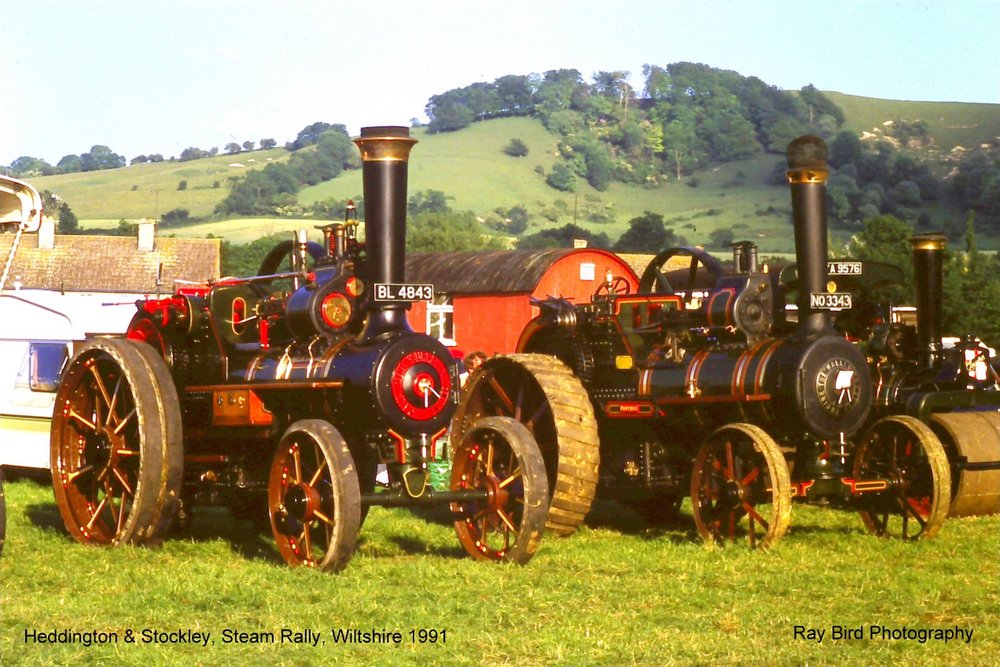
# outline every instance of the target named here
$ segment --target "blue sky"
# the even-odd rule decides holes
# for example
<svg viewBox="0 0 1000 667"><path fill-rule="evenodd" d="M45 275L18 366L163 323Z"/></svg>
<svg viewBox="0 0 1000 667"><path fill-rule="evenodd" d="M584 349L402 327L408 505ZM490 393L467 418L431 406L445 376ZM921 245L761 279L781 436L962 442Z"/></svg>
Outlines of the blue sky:
<svg viewBox="0 0 1000 667"><path fill-rule="evenodd" d="M203 148L272 137L282 144L311 122L344 123L353 134L363 125L404 124L419 118L430 95L478 81L561 68L577 68L587 79L598 70L629 70L635 88L642 89L642 65L692 61L755 76L787 90L811 84L822 90L895 99L1000 103L1000 0L909 1L623 0L441 1L246 1L203 0L199 2L0 0L0 77L4 98L0 139L0 165L26 154L55 164L63 155L84 153L97 143L129 158L149 152L173 157L189 146Z"/></svg>

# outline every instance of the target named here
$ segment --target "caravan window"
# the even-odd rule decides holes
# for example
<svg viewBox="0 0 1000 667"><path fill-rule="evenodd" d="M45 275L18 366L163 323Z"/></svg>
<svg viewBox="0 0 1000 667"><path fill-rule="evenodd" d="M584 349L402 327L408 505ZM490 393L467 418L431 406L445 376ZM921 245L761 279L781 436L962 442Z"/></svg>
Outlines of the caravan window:
<svg viewBox="0 0 1000 667"><path fill-rule="evenodd" d="M32 391L51 392L56 390L60 376L68 356L68 352L66 343L44 342L30 342L27 368L22 370L21 377L17 378L21 384L24 380L24 370L28 371L28 385Z"/></svg>

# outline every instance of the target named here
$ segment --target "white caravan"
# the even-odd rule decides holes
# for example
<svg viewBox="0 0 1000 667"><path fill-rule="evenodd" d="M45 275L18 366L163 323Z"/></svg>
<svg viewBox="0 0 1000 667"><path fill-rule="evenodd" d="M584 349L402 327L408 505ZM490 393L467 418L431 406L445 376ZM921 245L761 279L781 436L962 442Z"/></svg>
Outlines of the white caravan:
<svg viewBox="0 0 1000 667"><path fill-rule="evenodd" d="M136 310L134 302L140 297L115 293L63 293L47 290L6 290L0 294L0 465L49 469L49 426L54 407L55 393L63 367L74 352L73 346L90 335L123 333Z"/></svg>
<svg viewBox="0 0 1000 667"><path fill-rule="evenodd" d="M16 289L7 284L22 235L37 231L42 220L42 202L38 192L30 184L12 178L0 176L0 231L14 233L14 239L0 275L0 465L49 469L49 424L53 411L56 389L61 372L75 345L89 334L123 334L135 310L134 302L142 295L114 293L78 293L31 289Z"/></svg>

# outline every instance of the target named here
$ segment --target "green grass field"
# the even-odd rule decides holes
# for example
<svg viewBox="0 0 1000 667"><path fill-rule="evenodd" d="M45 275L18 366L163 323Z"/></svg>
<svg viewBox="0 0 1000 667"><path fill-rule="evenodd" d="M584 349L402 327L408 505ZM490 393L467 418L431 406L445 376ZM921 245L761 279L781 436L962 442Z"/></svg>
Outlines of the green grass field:
<svg viewBox="0 0 1000 667"><path fill-rule="evenodd" d="M525 567L492 565L467 559L443 515L373 508L364 527L358 552L346 570L337 576L287 568L279 559L270 537L214 508L197 512L190 537L169 540L161 550L92 548L76 544L65 533L49 487L28 479L8 483L8 537L0 568L0 665L102 665L365 665L833 665L856 664L995 665L1000 661L1000 631L997 626L1000 517L951 520L934 539L914 544L880 540L867 534L856 514L796 505L791 530L772 552L758 553L739 548L708 549L698 541L688 516L666 528L649 528L621 505L600 502L585 527L570 539L545 538L536 557ZM882 639L830 639L833 626L944 629L957 627L974 632L970 643ZM25 643L25 631L118 632L120 643L100 645ZM334 643L331 629L401 631L401 644ZM143 629L164 633L186 630L212 633L208 645L142 642ZM275 644L223 643L224 630L275 633ZM319 633L318 646L279 643L281 629ZM444 643L410 642L409 631L444 630ZM795 637L795 626L826 630L823 643ZM128 629L140 639L134 645L123 642Z"/></svg>

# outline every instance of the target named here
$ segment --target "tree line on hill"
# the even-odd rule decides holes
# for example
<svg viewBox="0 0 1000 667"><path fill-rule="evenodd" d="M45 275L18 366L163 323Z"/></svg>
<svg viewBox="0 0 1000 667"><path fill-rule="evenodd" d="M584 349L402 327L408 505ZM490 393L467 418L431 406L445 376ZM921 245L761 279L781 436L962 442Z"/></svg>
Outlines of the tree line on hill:
<svg viewBox="0 0 1000 667"><path fill-rule="evenodd" d="M539 75L505 75L490 83L476 83L432 96L425 107L431 133L455 131L486 119L516 116L537 117L558 139L558 150L563 159L544 178L556 190L573 191L579 178L601 192L614 181L652 187L667 179L679 180L709 166L764 154L782 154L790 140L805 133L817 134L832 144L834 172L829 183L831 224L856 231L870 216L890 214L920 226L928 223L926 208L943 202L959 210L977 211L981 231L1000 231L1000 151L996 146L973 150L950 166L954 176L947 182L902 147L927 145L931 139L927 122L920 119L893 119L881 140L863 142L856 134L843 130L844 112L811 84L795 92L783 91L758 79L700 64L681 62L661 67L647 64L643 69L644 89L638 93L629 86L627 71L597 71L588 83L576 69L551 70ZM775 182L784 183L784 160L775 165ZM947 232L960 236L962 224L957 223Z"/></svg>
<svg viewBox="0 0 1000 667"><path fill-rule="evenodd" d="M430 133L454 131L486 119L514 116L536 116L555 137L562 160L546 173L540 166L535 170L556 191L574 191L582 179L600 192L616 181L652 188L667 180L687 179L688 186L698 187L697 170L759 154L776 154L773 183L784 184L784 161L776 157L792 138L811 131L830 143L832 173L827 187L831 227L857 231L873 216L891 215L924 230L931 224L929 210L942 207L975 212L979 231L1000 232L1000 141L969 151L950 164L948 178L941 178L908 147L926 145L931 139L926 121L895 119L879 141L862 141L856 134L843 130L844 111L811 85L789 93L755 78L699 64L680 62L663 67L645 65L643 90L632 90L627 71L600 71L587 83L577 69L557 69L538 74L502 76L491 83L476 83L431 96L426 107ZM300 188L333 178L358 164L344 126L316 121L284 146L292 153L287 163L275 164L229 179L229 195L216 207L215 215L321 215L330 203L299 204L297 197ZM65 156L55 168L27 155L19 158L7 169L19 176L121 167L126 160L105 146L94 146L87 154ZM528 226L527 211L513 207L490 227L519 237ZM571 235L587 237L600 246L611 242L578 228L546 231L528 243L558 243ZM190 147L181 153L181 162L216 155L219 150ZM528 154L528 146L516 137L503 151L516 159ZM962 236L964 225L960 216L944 225L952 239ZM225 146L230 153L254 147L250 141ZM613 210L587 213L610 223ZM132 162L161 161L159 154L137 156ZM261 148L277 145L273 139L261 139Z"/></svg>
<svg viewBox="0 0 1000 667"><path fill-rule="evenodd" d="M26 178L121 168L127 164L131 165L169 161L181 162L217 156L220 148L201 149L196 147L188 147L181 152L179 157L166 159L161 153L140 154L128 160L123 156L112 151L107 145L93 145L90 151L80 154L66 154L54 166L43 159L30 156L20 156L2 169L11 176ZM260 151L276 147L277 143L273 138L264 138L257 142L248 140L241 143L231 142L224 147L227 154L235 154L246 151L252 151L259 145Z"/></svg>

